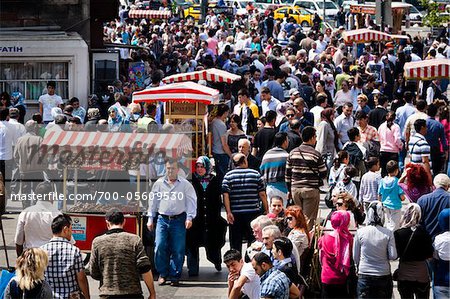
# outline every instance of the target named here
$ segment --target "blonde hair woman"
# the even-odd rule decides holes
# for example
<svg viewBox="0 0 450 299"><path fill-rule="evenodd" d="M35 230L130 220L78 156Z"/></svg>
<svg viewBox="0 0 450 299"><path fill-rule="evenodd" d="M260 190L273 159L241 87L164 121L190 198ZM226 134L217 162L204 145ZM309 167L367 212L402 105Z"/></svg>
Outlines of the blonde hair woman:
<svg viewBox="0 0 450 299"><path fill-rule="evenodd" d="M5 291L4 297L8 299L23 298L34 298L43 299L52 298L52 290L47 281L45 281L44 273L48 264L48 257L46 252L39 248L30 248L23 252L22 255L18 257L16 264L16 276L9 283Z"/></svg>

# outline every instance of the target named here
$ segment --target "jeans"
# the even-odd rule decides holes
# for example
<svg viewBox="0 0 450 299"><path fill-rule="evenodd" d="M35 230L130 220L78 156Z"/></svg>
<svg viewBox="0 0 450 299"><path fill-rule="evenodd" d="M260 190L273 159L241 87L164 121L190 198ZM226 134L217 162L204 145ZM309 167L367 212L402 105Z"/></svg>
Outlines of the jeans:
<svg viewBox="0 0 450 299"><path fill-rule="evenodd" d="M227 171L230 158L227 154L217 154L213 153L213 156L215 163L216 176L217 176L219 182L219 186L221 186L223 178Z"/></svg>
<svg viewBox="0 0 450 299"><path fill-rule="evenodd" d="M155 263L156 269L160 276L177 282L181 277L183 264L184 262L185 251L186 229L185 230L186 213L174 219L169 219L161 215L158 216L156 228L155 244Z"/></svg>
<svg viewBox="0 0 450 299"><path fill-rule="evenodd" d="M360 274L358 277L357 290L357 298L392 298L393 288L393 283L391 275L381 276L364 275Z"/></svg>
<svg viewBox="0 0 450 299"><path fill-rule="evenodd" d="M399 153L399 160L398 158L399 163L400 173L402 172L405 166L405 159L407 154L404 146L401 151Z"/></svg>
<svg viewBox="0 0 450 299"><path fill-rule="evenodd" d="M415 281L403 281L399 280L398 283L398 290L402 299L415 299L413 298L421 299L425 299L429 298L430 285L429 281L428 283L426 283Z"/></svg>

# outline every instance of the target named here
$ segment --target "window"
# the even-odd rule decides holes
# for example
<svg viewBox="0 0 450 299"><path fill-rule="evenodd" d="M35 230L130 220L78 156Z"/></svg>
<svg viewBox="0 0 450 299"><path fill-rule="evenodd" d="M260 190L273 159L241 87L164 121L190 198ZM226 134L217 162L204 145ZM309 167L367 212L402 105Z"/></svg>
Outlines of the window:
<svg viewBox="0 0 450 299"><path fill-rule="evenodd" d="M46 83L49 81L56 81L56 94L60 95L63 99L68 99L69 95L69 89L68 70L69 66L68 62L0 62L0 90L10 93L17 91L22 93L26 100L33 100L37 101L41 95L45 93L46 87Z"/></svg>

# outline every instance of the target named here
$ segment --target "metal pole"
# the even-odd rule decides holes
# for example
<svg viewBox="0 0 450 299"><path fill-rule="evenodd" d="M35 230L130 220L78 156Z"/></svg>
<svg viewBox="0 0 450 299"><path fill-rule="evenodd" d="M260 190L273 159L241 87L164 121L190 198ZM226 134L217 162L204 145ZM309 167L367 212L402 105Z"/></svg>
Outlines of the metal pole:
<svg viewBox="0 0 450 299"><path fill-rule="evenodd" d="M322 21L323 29L324 33L325 31L325 20L326 18L325 19L326 14L324 13L326 13L326 9L325 4L326 6L326 0L323 0L323 23Z"/></svg>

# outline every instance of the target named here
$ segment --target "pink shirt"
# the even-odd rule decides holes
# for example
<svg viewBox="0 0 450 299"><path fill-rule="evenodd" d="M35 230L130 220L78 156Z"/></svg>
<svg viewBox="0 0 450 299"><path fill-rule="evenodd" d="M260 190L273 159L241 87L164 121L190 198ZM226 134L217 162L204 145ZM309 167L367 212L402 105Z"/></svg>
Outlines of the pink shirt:
<svg viewBox="0 0 450 299"><path fill-rule="evenodd" d="M211 49L215 56L217 56L218 53L217 52L218 43L217 39L213 38L208 38L207 40L208 44L208 48Z"/></svg>
<svg viewBox="0 0 450 299"><path fill-rule="evenodd" d="M380 151L383 152L398 153L402 149L403 145L400 135L400 126L394 123L389 130L387 126L387 122L383 122L378 129L378 131L380 142L380 147L381 145Z"/></svg>

